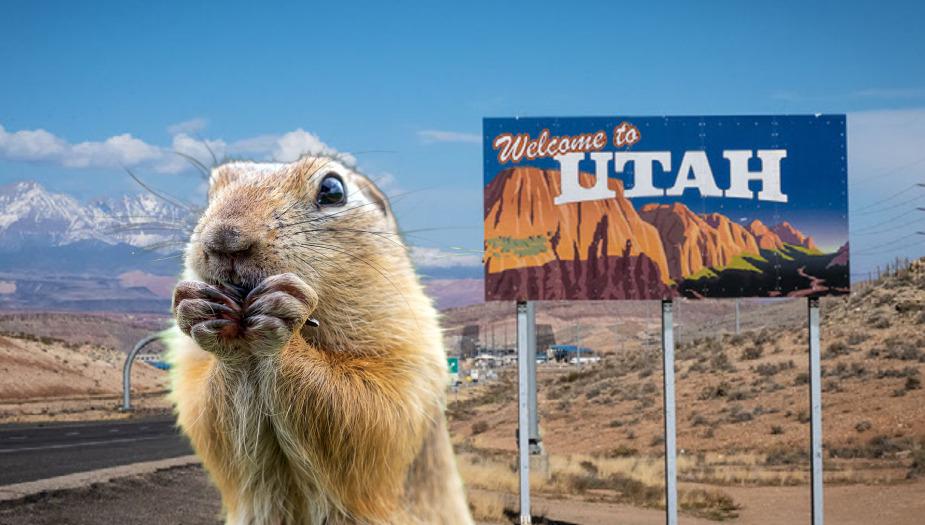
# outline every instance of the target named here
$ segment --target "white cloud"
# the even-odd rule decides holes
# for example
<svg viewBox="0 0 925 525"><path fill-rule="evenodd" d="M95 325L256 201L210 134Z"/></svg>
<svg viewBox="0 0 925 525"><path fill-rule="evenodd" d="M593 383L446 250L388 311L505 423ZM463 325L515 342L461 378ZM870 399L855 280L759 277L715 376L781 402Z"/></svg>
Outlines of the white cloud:
<svg viewBox="0 0 925 525"><path fill-rule="evenodd" d="M170 135L173 136L181 134L186 134L188 135L195 134L203 130L207 127L208 123L207 119L199 117L197 117L168 126L167 130Z"/></svg>
<svg viewBox="0 0 925 525"><path fill-rule="evenodd" d="M427 247L411 246L411 257L415 264L421 267L437 267L442 268L482 266L481 255L460 251L446 251L439 248Z"/></svg>
<svg viewBox="0 0 925 525"><path fill-rule="evenodd" d="M81 168L101 166L115 167L120 166L131 166L158 159L163 155L162 150L128 134L123 134L111 137L102 142L85 142L72 145L67 153L61 157L61 162L64 166Z"/></svg>
<svg viewBox="0 0 925 525"><path fill-rule="evenodd" d="M334 156L346 163L352 165L356 164L355 158L348 154L340 153L323 142L314 134L300 128L276 137L274 141L270 160L285 162L291 162L305 155L325 155Z"/></svg>
<svg viewBox="0 0 925 525"><path fill-rule="evenodd" d="M17 161L52 163L71 168L131 166L161 158L162 154L160 148L148 144L128 134L117 135L100 142L85 142L72 144L43 129L9 132L0 124L0 158Z"/></svg>
<svg viewBox="0 0 925 525"><path fill-rule="evenodd" d="M443 142L470 143L480 143L482 139L480 135L468 133L451 131L437 130L422 130L417 133L419 139L426 143Z"/></svg>
<svg viewBox="0 0 925 525"><path fill-rule="evenodd" d="M171 142L169 148L150 144L129 134L116 135L103 140L72 143L43 129L9 132L0 124L0 159L18 161L52 164L68 168L101 168L146 167L160 173L177 173L193 169L193 164L182 155L193 157L208 167L214 163L213 157L219 162L227 158L243 158L257 160L290 162L304 155L327 155L336 157L347 165L356 165L356 159L351 155L339 151L320 140L318 136L300 128L286 133L261 135L228 142L220 138L198 138L191 135L205 128L205 119L196 118L170 126Z"/></svg>
<svg viewBox="0 0 925 525"><path fill-rule="evenodd" d="M32 161L40 161L58 159L68 148L67 143L50 133L42 129L32 130L24 130L10 133L6 131L4 127L0 124L0 155L7 160Z"/></svg>

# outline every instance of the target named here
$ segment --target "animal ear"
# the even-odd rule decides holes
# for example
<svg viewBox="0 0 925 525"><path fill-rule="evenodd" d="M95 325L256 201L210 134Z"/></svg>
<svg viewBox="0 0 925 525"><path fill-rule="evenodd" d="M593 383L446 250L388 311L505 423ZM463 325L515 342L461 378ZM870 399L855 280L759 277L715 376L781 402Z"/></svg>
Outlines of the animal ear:
<svg viewBox="0 0 925 525"><path fill-rule="evenodd" d="M360 189L366 197L373 201L382 212L384 216L388 218L392 217L392 213L388 199L385 194L370 181L368 179L362 178L360 184Z"/></svg>

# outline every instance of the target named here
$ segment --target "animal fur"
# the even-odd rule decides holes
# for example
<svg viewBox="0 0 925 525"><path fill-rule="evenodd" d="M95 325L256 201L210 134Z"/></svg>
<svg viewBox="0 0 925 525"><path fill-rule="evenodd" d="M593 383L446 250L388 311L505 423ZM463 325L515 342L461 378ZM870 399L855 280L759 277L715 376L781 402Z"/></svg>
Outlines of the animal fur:
<svg viewBox="0 0 925 525"><path fill-rule="evenodd" d="M177 288L174 305L179 327L171 341L172 396L180 424L222 495L227 524L472 524L445 423L446 362L436 312L414 273L387 200L370 181L330 158L305 158L290 164L227 163L212 170L208 205L187 247L184 280ZM232 229L253 244L228 266L207 255L202 242L219 227ZM321 208L314 205L320 179L334 171L345 181L349 200L341 207ZM224 283L254 289L252 304L236 301L225 307L213 301ZM317 328L304 325L309 315L321 323Z"/></svg>

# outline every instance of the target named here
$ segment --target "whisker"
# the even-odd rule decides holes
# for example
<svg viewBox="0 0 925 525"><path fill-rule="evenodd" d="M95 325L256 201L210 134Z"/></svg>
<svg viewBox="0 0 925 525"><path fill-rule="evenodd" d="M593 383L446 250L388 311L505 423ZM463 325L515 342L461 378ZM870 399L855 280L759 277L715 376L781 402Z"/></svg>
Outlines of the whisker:
<svg viewBox="0 0 925 525"><path fill-rule="evenodd" d="M347 251L324 244L320 243L311 243L303 242L296 245L300 246L327 249L346 255L365 264L376 271L381 276L393 287L405 303L407 308L414 318L417 325L417 317L406 297L398 286L386 275L384 271L365 259Z"/></svg>
<svg viewBox="0 0 925 525"><path fill-rule="evenodd" d="M168 194L159 192L155 190L142 181L139 177L134 174L131 169L124 167L125 171L129 174L132 179L146 190L156 197L164 201L177 207L185 209L190 212L194 212L197 208L190 204L182 201L173 197Z"/></svg>
<svg viewBox="0 0 925 525"><path fill-rule="evenodd" d="M183 158L192 164L200 173L207 181L210 176L210 170L201 162L197 159L192 156L182 152L174 150L173 153Z"/></svg>

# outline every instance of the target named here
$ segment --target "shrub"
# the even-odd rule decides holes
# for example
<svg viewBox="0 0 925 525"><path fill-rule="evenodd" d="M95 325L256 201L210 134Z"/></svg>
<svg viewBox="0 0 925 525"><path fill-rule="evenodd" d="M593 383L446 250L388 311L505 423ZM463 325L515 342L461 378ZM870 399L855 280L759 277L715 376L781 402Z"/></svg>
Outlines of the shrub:
<svg viewBox="0 0 925 525"><path fill-rule="evenodd" d="M488 423L484 421L478 421L472 424L471 430L473 435L477 435L486 432L489 428Z"/></svg>
<svg viewBox="0 0 925 525"><path fill-rule="evenodd" d="M808 384L809 380L809 374L806 372L799 372L795 378L794 383L797 386L804 385Z"/></svg>
<svg viewBox="0 0 925 525"><path fill-rule="evenodd" d="M772 425L771 428L770 433L773 435L779 435L784 433L783 428L779 425Z"/></svg>
<svg viewBox="0 0 925 525"><path fill-rule="evenodd" d="M920 378L916 376L907 377L905 384L905 390L916 390L922 388L922 382Z"/></svg>
<svg viewBox="0 0 925 525"><path fill-rule="evenodd" d="M890 319L883 314L878 312L870 316L867 320L867 324L873 328L880 329L885 329L891 327Z"/></svg>
<svg viewBox="0 0 925 525"><path fill-rule="evenodd" d="M719 352L711 359L710 363L713 370L718 371L735 371L735 368L732 364L725 352Z"/></svg>
<svg viewBox="0 0 925 525"><path fill-rule="evenodd" d="M695 414L691 419L692 426L700 426L707 425L709 422L707 418L699 414Z"/></svg>
<svg viewBox="0 0 925 525"><path fill-rule="evenodd" d="M728 415L728 420L732 423L738 423L750 421L753 419L752 413L745 410L743 408L741 405L734 405L730 411Z"/></svg>
<svg viewBox="0 0 925 525"><path fill-rule="evenodd" d="M851 353L851 348L843 341L834 341L828 345L825 356L823 357L832 358L847 355Z"/></svg>
<svg viewBox="0 0 925 525"><path fill-rule="evenodd" d="M855 430L860 433L864 432L871 429L872 428L872 424L871 422L867 420L862 420L864 421L861 421L855 425Z"/></svg>
<svg viewBox="0 0 925 525"><path fill-rule="evenodd" d="M615 448L608 450L604 455L609 458L630 457L638 455L639 453L637 449L630 447L621 444Z"/></svg>
<svg viewBox="0 0 925 525"><path fill-rule="evenodd" d="M807 455L804 451L782 446L773 449L767 453L765 461L767 465L772 466L798 464L808 459Z"/></svg>
<svg viewBox="0 0 925 525"><path fill-rule="evenodd" d="M925 441L912 451L912 462L907 477L911 479L925 475Z"/></svg>
<svg viewBox="0 0 925 525"><path fill-rule="evenodd" d="M890 378L894 378L915 377L919 375L919 370L914 367L905 367L901 369L881 369L877 371L877 379Z"/></svg>
<svg viewBox="0 0 925 525"><path fill-rule="evenodd" d="M753 360L760 359L763 354L763 349L759 346L751 346L745 348L740 357L744 360Z"/></svg>
<svg viewBox="0 0 925 525"><path fill-rule="evenodd" d="M707 400L725 397L729 394L731 388L729 384L725 382L722 382L716 385L704 387L697 397L701 400Z"/></svg>

